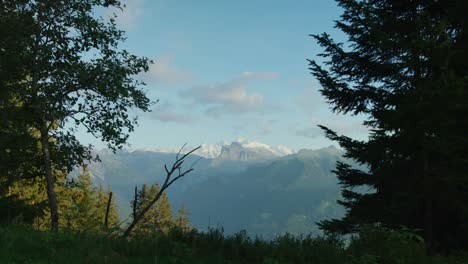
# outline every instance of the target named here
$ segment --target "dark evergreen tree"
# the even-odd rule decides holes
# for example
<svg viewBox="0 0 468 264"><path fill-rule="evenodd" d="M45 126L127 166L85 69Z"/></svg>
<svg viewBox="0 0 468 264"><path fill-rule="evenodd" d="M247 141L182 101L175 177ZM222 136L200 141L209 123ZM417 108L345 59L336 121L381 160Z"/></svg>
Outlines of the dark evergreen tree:
<svg viewBox="0 0 468 264"><path fill-rule="evenodd" d="M336 26L348 36L348 43L335 43L328 34L312 35L324 49L324 65L310 60L310 69L323 87L321 91L336 113L363 115L368 117L364 123L371 131L367 141L354 140L322 126L328 138L338 142L346 151L346 157L354 160L368 168L364 171L353 168L347 164L338 162L335 171L343 188L342 193L343 200L338 202L348 210L344 218L320 222L320 228L333 232L348 233L356 231L364 224L378 223L393 228L405 226L414 230L421 230L430 251L463 248L468 249L468 184L468 79L468 39L467 24L468 2L463 0L446 1L426 0L399 1L393 0L337 0L344 11ZM370 187L368 192L362 188Z"/></svg>
<svg viewBox="0 0 468 264"><path fill-rule="evenodd" d="M18 100L18 85L25 81L27 70L25 66L25 59L27 55L27 48L30 43L30 23L29 14L17 12L9 12L3 2L0 5L0 34L4 37L0 38L0 221L10 221L14 218L21 216L25 222L30 222L40 210L38 204L32 206L30 202L25 200L25 193L16 193L18 186L26 184L35 184L34 178L39 175L38 166L39 150L37 142L38 131L32 131L30 126L32 122L30 112L21 108L22 102Z"/></svg>
<svg viewBox="0 0 468 264"><path fill-rule="evenodd" d="M18 179L8 184L3 190L4 190L0 195L0 222L7 223L16 222L30 224L40 228L41 224L40 219L44 218L44 210L47 205L47 201L44 191L43 193L44 181L40 178L34 178L30 179Z"/></svg>

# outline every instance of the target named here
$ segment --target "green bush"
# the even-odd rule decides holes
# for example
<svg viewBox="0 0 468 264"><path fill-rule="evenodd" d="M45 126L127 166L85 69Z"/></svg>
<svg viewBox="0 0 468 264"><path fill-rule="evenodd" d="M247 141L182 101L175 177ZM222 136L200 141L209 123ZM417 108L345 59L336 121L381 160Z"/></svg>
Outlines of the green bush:
<svg viewBox="0 0 468 264"><path fill-rule="evenodd" d="M400 263L457 264L468 263L468 254L464 253L448 257L440 256L430 257L426 256L422 239L406 231L395 231L373 226L364 227L358 236L353 237L347 248L342 239L335 237L321 237L284 235L270 241L249 237L245 231L229 236L225 236L222 229L212 229L206 232L194 230L187 232L175 229L166 234L156 234L149 236L134 237L129 240L115 236L106 237L102 234L95 234L82 232L64 231L57 233L37 231L28 226L0 226L0 263L127 263L162 263L225 263L238 264L242 263L281 264L311 263L330 264L349 264Z"/></svg>
<svg viewBox="0 0 468 264"><path fill-rule="evenodd" d="M407 263L424 264L429 263L425 253L425 245L423 240L418 236L405 231L398 231L386 229L378 226L370 226L363 226L360 232L357 236L352 238L348 250L348 252L360 261L355 263L373 263L392 264Z"/></svg>

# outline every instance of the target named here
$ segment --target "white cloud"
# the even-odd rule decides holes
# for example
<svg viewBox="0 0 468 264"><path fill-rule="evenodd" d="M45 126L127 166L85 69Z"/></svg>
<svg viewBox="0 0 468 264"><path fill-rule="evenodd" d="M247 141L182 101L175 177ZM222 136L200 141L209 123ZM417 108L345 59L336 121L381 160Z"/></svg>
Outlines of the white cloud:
<svg viewBox="0 0 468 264"><path fill-rule="evenodd" d="M273 126L274 123L276 123L276 120L269 119L271 120L265 120L259 124L258 128L259 132L263 135L267 135L271 133L273 130L272 126Z"/></svg>
<svg viewBox="0 0 468 264"><path fill-rule="evenodd" d="M249 81L254 80L262 80L276 78L276 73L258 72L244 72L241 76L225 83L209 86L195 86L189 89L180 92L180 96L184 97L190 100L194 103L208 107L206 111L207 114L213 117L218 117L225 113L236 114L240 114L259 111L264 104L264 97L259 93L247 91Z"/></svg>
<svg viewBox="0 0 468 264"><path fill-rule="evenodd" d="M155 63L151 64L148 72L143 75L148 81L153 82L168 84L174 84L191 80L192 78L191 74L187 72L178 69L173 65L172 60L172 56L164 55L159 58L153 60Z"/></svg>
<svg viewBox="0 0 468 264"><path fill-rule="evenodd" d="M274 72L253 72L247 71L242 73L242 78L245 79L262 79L267 80L276 79L278 76L278 74Z"/></svg>
<svg viewBox="0 0 468 264"><path fill-rule="evenodd" d="M115 8L113 8L108 11L108 15L112 15L113 13L117 15L116 22L118 27L126 31L130 31L135 28L139 17L143 16L144 10L144 4L145 0L121 0L122 6L122 10Z"/></svg>
<svg viewBox="0 0 468 264"><path fill-rule="evenodd" d="M310 138L316 138L324 135L323 131L318 127L316 126L312 126L314 127L310 127L299 129L296 131L296 135L299 136Z"/></svg>
<svg viewBox="0 0 468 264"><path fill-rule="evenodd" d="M171 111L156 111L151 114L151 118L158 120L162 122L166 122L183 123L192 123L193 120L188 116L179 114L175 112Z"/></svg>
<svg viewBox="0 0 468 264"><path fill-rule="evenodd" d="M156 105L150 114L149 112L149 117L156 120L167 123L169 122L178 123L184 123L182 124L192 123L193 121L192 117L174 111L174 106L171 104L167 102Z"/></svg>
<svg viewBox="0 0 468 264"><path fill-rule="evenodd" d="M239 123L241 124L236 124L232 126L233 130L235 130L237 132L245 132L245 131L247 127L248 126L244 123Z"/></svg>

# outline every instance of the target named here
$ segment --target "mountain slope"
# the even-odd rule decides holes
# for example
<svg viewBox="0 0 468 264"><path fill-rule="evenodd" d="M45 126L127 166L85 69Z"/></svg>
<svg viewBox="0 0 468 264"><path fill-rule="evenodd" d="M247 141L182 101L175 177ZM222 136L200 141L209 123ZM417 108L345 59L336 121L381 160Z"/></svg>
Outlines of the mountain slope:
<svg viewBox="0 0 468 264"><path fill-rule="evenodd" d="M271 238L278 234L286 232L295 233L317 232L315 222L325 218L336 217L342 214L342 209L334 203L339 196L339 189L336 178L331 172L337 160L341 159L342 152L333 147L316 150L302 150L295 154L279 157L272 154L265 154L264 149L257 152L234 143L224 147L225 154L221 154L215 159L201 158L196 165L194 171L176 183L168 189L168 195L175 208L186 205L195 226L201 230L211 226L223 226L227 234L245 229L252 234L258 234L266 238ZM146 151L120 152L115 155L108 152L99 153L103 163L93 164L89 168L97 180L110 185L116 195L122 217L126 218L130 212L129 202L132 197L134 187L147 183L161 182L165 177L163 165L173 163L176 153L162 153ZM187 159L186 164L190 164L200 158L194 154Z"/></svg>
<svg viewBox="0 0 468 264"><path fill-rule="evenodd" d="M334 166L336 160L341 159L339 152L333 153L336 149L327 149L313 151L304 150L296 154L276 159L269 163L251 166L245 171L227 178L210 178L206 181L195 184L184 192L180 202L186 205L196 226L201 227L207 227L207 225L218 225L223 227L228 234L244 229L253 234L258 234L265 238L271 238L280 233L288 232L297 234L311 232L317 233L315 222L325 218L340 216L344 211L336 205L335 200L340 196L336 178L330 171Z"/></svg>

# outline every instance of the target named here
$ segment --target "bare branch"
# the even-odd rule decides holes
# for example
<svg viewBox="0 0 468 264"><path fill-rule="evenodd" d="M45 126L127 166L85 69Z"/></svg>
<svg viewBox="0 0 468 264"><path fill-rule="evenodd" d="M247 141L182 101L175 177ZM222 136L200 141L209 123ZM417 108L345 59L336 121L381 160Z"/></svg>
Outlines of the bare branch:
<svg viewBox="0 0 468 264"><path fill-rule="evenodd" d="M183 160L184 159L191 154L201 148L201 146L199 146L195 148L190 151L182 156L179 160Z"/></svg>
<svg viewBox="0 0 468 264"><path fill-rule="evenodd" d="M187 144L188 143L184 143L183 145L179 150L176 156L176 161L179 160L179 156L180 154Z"/></svg>
<svg viewBox="0 0 468 264"><path fill-rule="evenodd" d="M197 150L201 148L201 146L196 147L187 153L181 156L180 155L186 145L185 143L177 154L176 159L172 166L170 171L165 163L164 168L166 173L166 177L163 184L160 189L156 196L152 199L148 205L139 212L136 212L136 214L133 218L133 220L126 230L123 235L124 237L128 237L131 232L137 224L150 209L160 198L166 189L179 179L183 177L194 170L194 166L201 158L197 159L191 166L188 170L182 171L182 165L187 157L191 154ZM172 176L177 169L177 176L171 179Z"/></svg>
<svg viewBox="0 0 468 264"><path fill-rule="evenodd" d="M191 170L203 157L199 157L196 161L194 161L190 167Z"/></svg>
<svg viewBox="0 0 468 264"><path fill-rule="evenodd" d="M168 186L170 185L177 180L182 177L194 170L195 169L190 169L180 174L169 182Z"/></svg>

